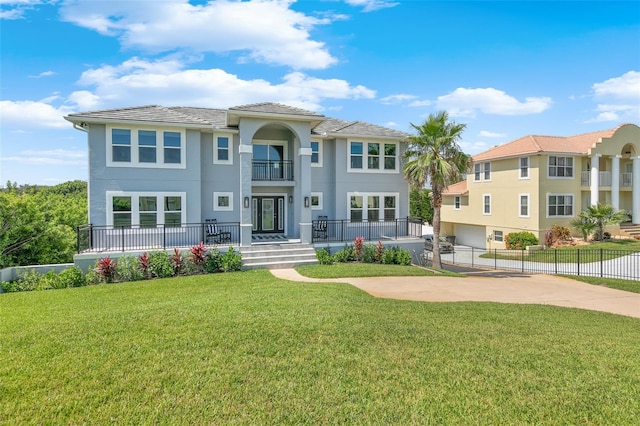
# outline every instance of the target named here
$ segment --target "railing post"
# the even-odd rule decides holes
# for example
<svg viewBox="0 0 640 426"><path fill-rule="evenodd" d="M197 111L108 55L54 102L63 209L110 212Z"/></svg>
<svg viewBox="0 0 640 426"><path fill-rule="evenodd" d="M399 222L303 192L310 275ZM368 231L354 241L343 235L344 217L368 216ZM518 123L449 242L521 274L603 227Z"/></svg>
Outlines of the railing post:
<svg viewBox="0 0 640 426"><path fill-rule="evenodd" d="M580 276L580 249L577 249L577 275Z"/></svg>
<svg viewBox="0 0 640 426"><path fill-rule="evenodd" d="M603 277L603 250L604 249L600 248L600 277Z"/></svg>
<svg viewBox="0 0 640 426"><path fill-rule="evenodd" d="M122 250L124 253L125 249L125 231L124 233L125 227L123 226L121 226L121 236Z"/></svg>
<svg viewBox="0 0 640 426"><path fill-rule="evenodd" d="M522 250L521 253L521 273L524 273L524 254L525 250Z"/></svg>
<svg viewBox="0 0 640 426"><path fill-rule="evenodd" d="M494 269L497 269L497 249L494 248Z"/></svg>
<svg viewBox="0 0 640 426"><path fill-rule="evenodd" d="M368 228L367 233L368 231L367 240L370 241L371 239L371 230L372 222L368 220L367 222L368 226Z"/></svg>
<svg viewBox="0 0 640 426"><path fill-rule="evenodd" d="M557 254L557 250L554 250L554 257L555 273L557 276L558 272L558 263Z"/></svg>
<svg viewBox="0 0 640 426"><path fill-rule="evenodd" d="M92 224L89 224L90 234L90 245L91 251L93 251L94 245L94 228Z"/></svg>
<svg viewBox="0 0 640 426"><path fill-rule="evenodd" d="M340 241L343 242L344 240L344 220L341 220L341 224Z"/></svg>
<svg viewBox="0 0 640 426"><path fill-rule="evenodd" d="M474 247L471 247L471 265L473 268L474 264Z"/></svg>
<svg viewBox="0 0 640 426"><path fill-rule="evenodd" d="M166 250L166 224L163 224L163 249Z"/></svg>
<svg viewBox="0 0 640 426"><path fill-rule="evenodd" d="M80 229L79 225L76 229L77 233L77 253L80 253Z"/></svg>
<svg viewBox="0 0 640 426"><path fill-rule="evenodd" d="M395 218L395 239L399 238L398 237L398 218Z"/></svg>

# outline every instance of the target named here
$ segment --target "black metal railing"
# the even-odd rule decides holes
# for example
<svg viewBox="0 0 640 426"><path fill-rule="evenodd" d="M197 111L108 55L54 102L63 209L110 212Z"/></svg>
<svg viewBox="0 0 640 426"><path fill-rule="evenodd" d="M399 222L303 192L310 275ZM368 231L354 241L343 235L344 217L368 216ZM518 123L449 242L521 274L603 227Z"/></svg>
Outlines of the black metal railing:
<svg viewBox="0 0 640 426"><path fill-rule="evenodd" d="M350 242L354 241L356 237L361 237L368 241L387 240L395 240L403 238L420 238L422 235L422 220L415 218L406 217L383 221L371 221L365 220L361 221L341 220L312 220L312 242L316 243L323 242Z"/></svg>
<svg viewBox="0 0 640 426"><path fill-rule="evenodd" d="M252 160L252 180L257 181L293 181L293 161L279 161L257 160Z"/></svg>
<svg viewBox="0 0 640 426"><path fill-rule="evenodd" d="M217 223L215 230L210 223L196 223L176 225L158 225L154 227L124 226L104 226L84 225L77 228L77 247L78 253L113 251L154 250L164 250L172 248L188 248L198 244L202 241L206 246L229 245L240 245L240 223L234 222L232 223Z"/></svg>
<svg viewBox="0 0 640 426"><path fill-rule="evenodd" d="M586 249L567 250L549 249L533 251L519 250L506 250L494 249L490 250L468 247L455 246L454 253L441 253L442 264L447 264L496 269L526 273L540 273L545 274L589 276L630 280L640 280L640 252L633 252L624 250ZM429 265L431 260L432 252L425 251L426 260Z"/></svg>

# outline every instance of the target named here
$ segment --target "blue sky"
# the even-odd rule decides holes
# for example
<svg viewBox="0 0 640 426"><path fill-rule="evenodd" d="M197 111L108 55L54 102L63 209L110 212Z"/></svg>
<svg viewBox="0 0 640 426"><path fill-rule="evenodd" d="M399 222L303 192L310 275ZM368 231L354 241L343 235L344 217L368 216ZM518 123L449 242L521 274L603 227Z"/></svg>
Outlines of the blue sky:
<svg viewBox="0 0 640 426"><path fill-rule="evenodd" d="M0 186L8 180L22 184L54 184L74 179L88 179L86 135L61 118L68 113L151 104L223 108L255 102L279 102L347 120L360 120L410 132L410 123L420 124L430 112L446 109L454 121L468 124L460 146L471 155L528 134L565 136L612 128L622 123L640 123L640 1L615 2L547 1L532 2L339 0L238 2L234 1L141 0L113 1L0 0Z"/></svg>

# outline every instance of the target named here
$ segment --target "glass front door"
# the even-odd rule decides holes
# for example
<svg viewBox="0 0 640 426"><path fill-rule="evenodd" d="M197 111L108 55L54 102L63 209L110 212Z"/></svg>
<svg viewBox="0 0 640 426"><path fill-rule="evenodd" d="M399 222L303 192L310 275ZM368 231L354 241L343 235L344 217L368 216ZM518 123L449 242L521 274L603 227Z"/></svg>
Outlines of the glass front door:
<svg viewBox="0 0 640 426"><path fill-rule="evenodd" d="M252 197L252 220L254 233L284 233L284 197L280 196L262 196L262 197Z"/></svg>

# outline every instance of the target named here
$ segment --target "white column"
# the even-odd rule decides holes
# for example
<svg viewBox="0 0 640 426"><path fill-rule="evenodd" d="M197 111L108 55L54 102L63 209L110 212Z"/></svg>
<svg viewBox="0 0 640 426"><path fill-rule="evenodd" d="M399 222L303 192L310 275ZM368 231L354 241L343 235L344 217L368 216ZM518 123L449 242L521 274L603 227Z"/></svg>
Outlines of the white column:
<svg viewBox="0 0 640 426"><path fill-rule="evenodd" d="M632 193L632 224L640 224L640 155L632 158L633 162Z"/></svg>
<svg viewBox="0 0 640 426"><path fill-rule="evenodd" d="M591 201L591 205L596 205L599 200L599 160L602 154L594 154L591 158L590 188Z"/></svg>
<svg viewBox="0 0 640 426"><path fill-rule="evenodd" d="M612 167L611 174L612 172L611 182L611 203L615 211L619 210L619 203L620 181L620 163L621 155L617 155L611 158L612 162Z"/></svg>

